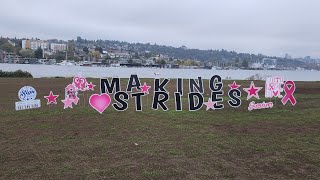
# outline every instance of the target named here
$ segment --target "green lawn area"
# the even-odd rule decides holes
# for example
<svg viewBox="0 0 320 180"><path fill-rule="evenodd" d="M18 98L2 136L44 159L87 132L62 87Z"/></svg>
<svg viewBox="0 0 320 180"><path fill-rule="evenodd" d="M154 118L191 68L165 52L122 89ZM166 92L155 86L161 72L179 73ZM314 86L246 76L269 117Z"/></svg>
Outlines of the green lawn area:
<svg viewBox="0 0 320 180"><path fill-rule="evenodd" d="M200 111L192 112L187 111L187 102L184 98L184 112L175 112L173 98L168 103L170 111L164 112L151 110L152 95L143 98L143 112L136 112L131 99L128 111L118 112L110 107L101 115L87 105L88 94L83 95L79 105L71 109L63 110L61 102L58 106L46 106L43 97L51 90L63 97L63 89L71 79L0 79L0 86L7 85L0 92L0 179L7 179L107 179L255 179L316 179L320 177L320 82L298 82L296 96L298 103L296 107L289 105L283 106L278 98L275 108L249 112L247 108L249 102L244 99L241 107L237 109L231 108L224 100L225 110L206 111L204 106ZM42 100L42 108L23 111L14 111L14 102L18 101L17 92L24 85L32 85L38 90L38 98ZM244 87L249 85L250 81L236 81ZM98 79L93 79L94 83L98 85L95 92L99 92ZM173 93L174 82L167 88ZM259 103L264 100L254 100ZM145 80L150 84L152 80ZM256 84L263 85L263 81ZM262 91L259 96L264 96Z"/></svg>

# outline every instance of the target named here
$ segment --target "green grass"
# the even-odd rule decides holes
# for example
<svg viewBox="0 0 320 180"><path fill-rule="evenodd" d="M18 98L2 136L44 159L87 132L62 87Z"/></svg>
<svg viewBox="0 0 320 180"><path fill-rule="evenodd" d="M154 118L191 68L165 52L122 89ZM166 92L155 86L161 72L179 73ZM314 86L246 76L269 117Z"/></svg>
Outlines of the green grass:
<svg viewBox="0 0 320 180"><path fill-rule="evenodd" d="M317 179L320 175L320 115L319 110L320 94L310 94L303 92L295 94L298 102L296 107L282 105L278 99L276 108L249 112L247 108L249 102L244 100L243 105L237 109L229 108L225 100L225 110L205 111L204 107L200 111L192 112L187 111L186 99L184 99L184 112L174 112L174 103L171 99L168 103L170 110L166 112L151 110L151 95L145 102L142 112L135 112L132 101L128 110L123 112L117 112L113 108L109 108L101 115L87 105L76 106L72 109L63 110L62 105L41 108L37 110L16 111L6 108L1 110L0 125L0 179L27 179L34 178L45 179L49 178L58 179L231 179Z"/></svg>

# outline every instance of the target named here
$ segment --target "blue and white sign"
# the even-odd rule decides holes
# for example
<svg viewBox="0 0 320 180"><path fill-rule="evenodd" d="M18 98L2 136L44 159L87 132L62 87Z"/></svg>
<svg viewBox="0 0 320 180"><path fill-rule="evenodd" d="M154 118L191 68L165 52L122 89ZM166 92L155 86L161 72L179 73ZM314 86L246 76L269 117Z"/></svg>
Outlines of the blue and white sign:
<svg viewBox="0 0 320 180"><path fill-rule="evenodd" d="M29 86L25 86L21 88L18 93L18 96L21 101L15 103L15 106L16 110L23 110L28 109L39 108L41 107L41 103L39 99L36 99L37 93L35 89L33 87Z"/></svg>
<svg viewBox="0 0 320 180"><path fill-rule="evenodd" d="M37 93L35 89L33 87L29 86L25 86L21 88L18 93L18 96L21 101L24 101L35 100Z"/></svg>

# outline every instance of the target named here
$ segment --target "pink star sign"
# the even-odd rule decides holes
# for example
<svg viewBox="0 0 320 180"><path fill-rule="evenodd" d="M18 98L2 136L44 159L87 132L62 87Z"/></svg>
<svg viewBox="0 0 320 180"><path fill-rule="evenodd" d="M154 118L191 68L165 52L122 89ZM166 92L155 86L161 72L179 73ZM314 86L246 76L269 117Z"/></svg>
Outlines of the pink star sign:
<svg viewBox="0 0 320 180"><path fill-rule="evenodd" d="M51 93L47 96L45 96L43 97L47 99L47 105L52 104L57 104L57 103L56 99L60 96L58 95L54 95L52 91L49 92Z"/></svg>
<svg viewBox="0 0 320 180"><path fill-rule="evenodd" d="M234 80L233 84L231 84L227 85L231 88L229 89L237 89L242 85L237 85L235 81Z"/></svg>
<svg viewBox="0 0 320 180"><path fill-rule="evenodd" d="M210 97L208 101L208 102L203 103L207 106L206 111L210 110L211 109L215 110L214 105L215 105L214 101L213 103Z"/></svg>
<svg viewBox="0 0 320 180"><path fill-rule="evenodd" d="M73 100L68 97L67 96L65 100L62 100L62 101L64 104L64 109L71 108L73 108L72 103L75 101Z"/></svg>
<svg viewBox="0 0 320 180"><path fill-rule="evenodd" d="M146 93L144 94L149 94L149 90L151 87L152 86L148 86L145 82L143 86L140 86L141 90L141 92Z"/></svg>
<svg viewBox="0 0 320 180"><path fill-rule="evenodd" d="M252 81L251 84L249 88L243 88L244 91L248 93L247 98L247 100L252 99L250 98L254 97L258 99L260 99L259 96L258 92L263 88L261 87L256 87L254 83Z"/></svg>

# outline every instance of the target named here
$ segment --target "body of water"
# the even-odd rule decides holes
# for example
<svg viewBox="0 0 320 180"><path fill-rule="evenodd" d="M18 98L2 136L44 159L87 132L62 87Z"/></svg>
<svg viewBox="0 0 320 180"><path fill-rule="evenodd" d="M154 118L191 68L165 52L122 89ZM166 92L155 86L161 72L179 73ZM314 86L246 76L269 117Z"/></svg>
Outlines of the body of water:
<svg viewBox="0 0 320 180"><path fill-rule="evenodd" d="M0 64L0 70L7 71L13 71L21 69L21 70L30 72L35 78L60 76L61 77L72 77L76 75L81 75L85 77L99 78L106 77L111 77L128 78L132 74L137 74L141 78L180 78L189 79L194 78L201 77L205 79L210 79L214 75L220 75L224 79L244 80L253 75L258 74L264 78L270 76L283 76L286 80L301 81L320 81L320 71L291 71L261 70L218 70L196 69L177 69L143 68L110 67L94 67L72 66L43 65L18 64Z"/></svg>

